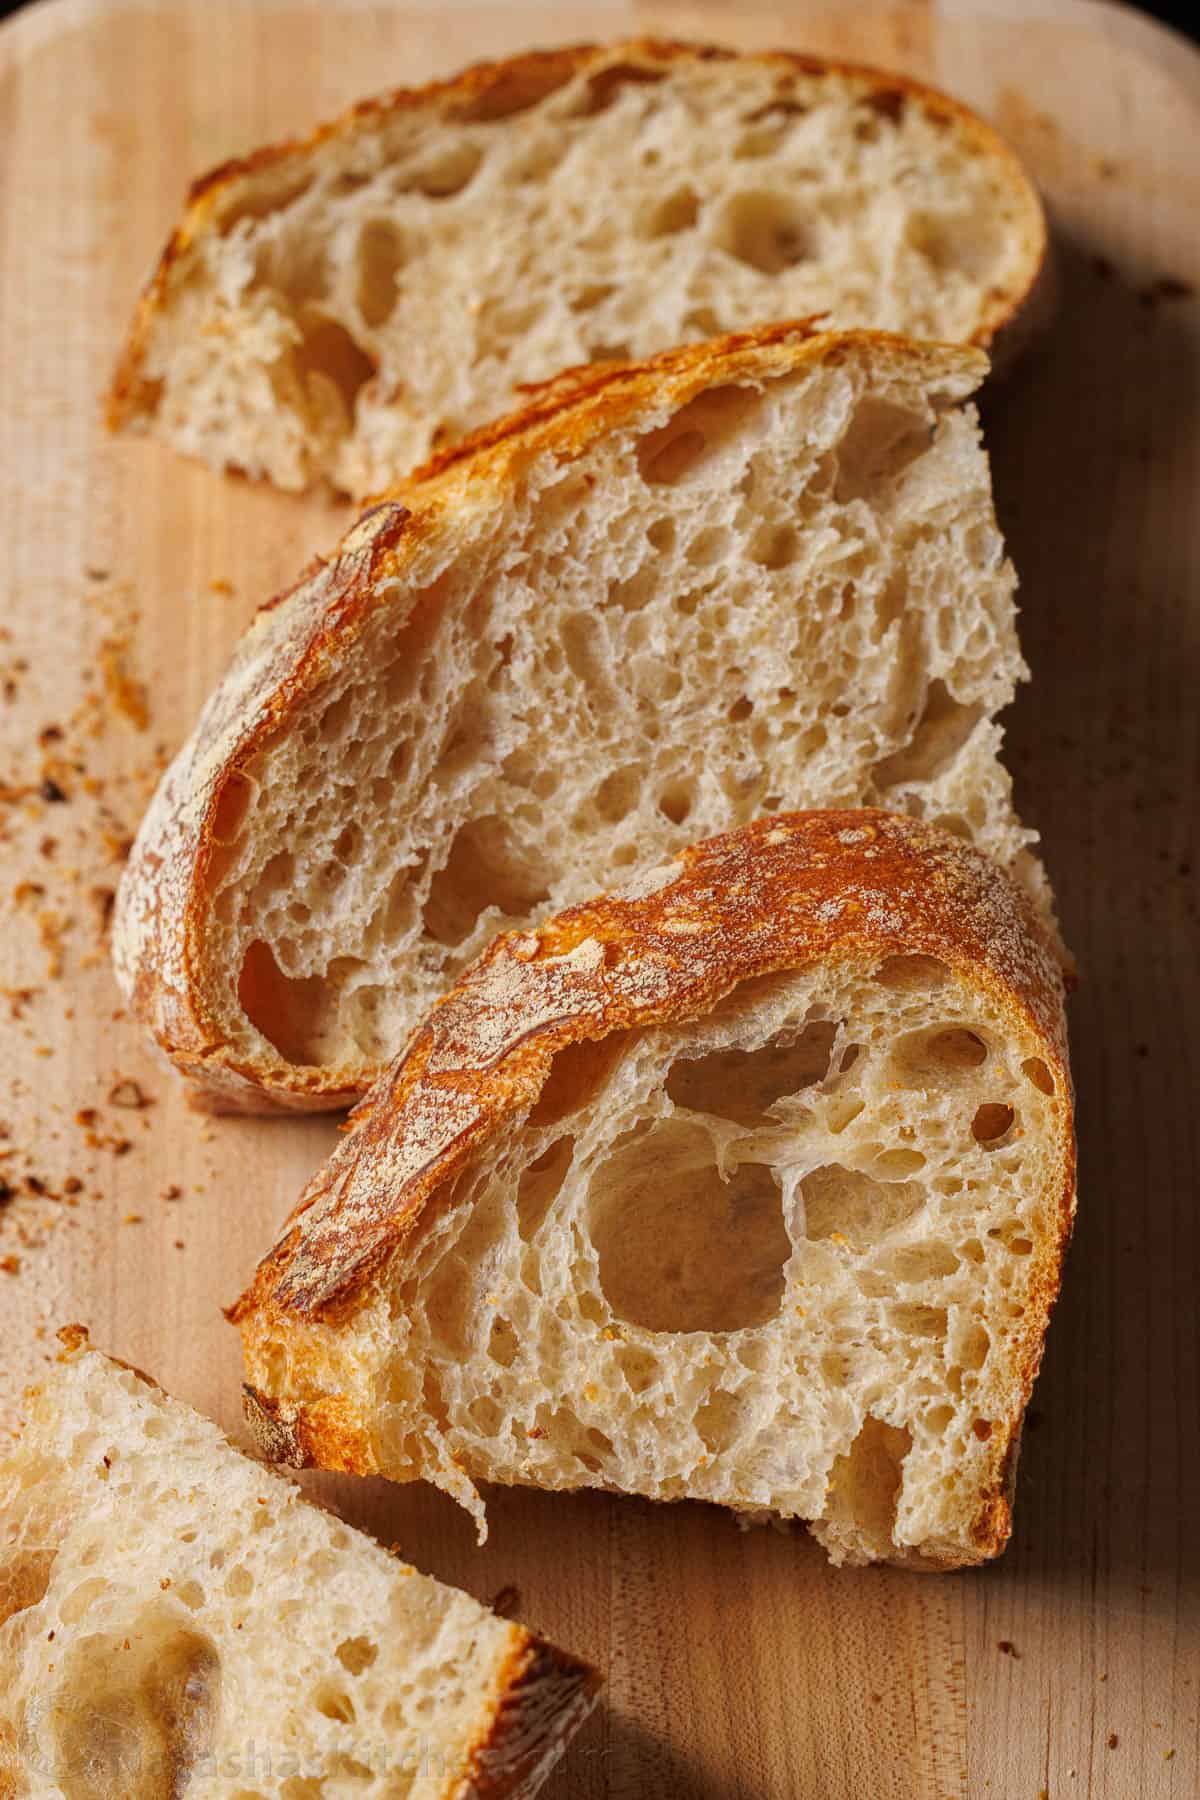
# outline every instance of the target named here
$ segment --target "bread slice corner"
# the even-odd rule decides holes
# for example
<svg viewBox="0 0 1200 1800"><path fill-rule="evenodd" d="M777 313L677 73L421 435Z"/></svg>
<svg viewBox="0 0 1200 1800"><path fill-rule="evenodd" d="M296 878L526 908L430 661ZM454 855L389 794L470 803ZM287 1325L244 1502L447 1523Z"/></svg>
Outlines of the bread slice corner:
<svg viewBox="0 0 1200 1800"><path fill-rule="evenodd" d="M234 1449L217 1428L131 1368L93 1351L83 1328L69 1327L62 1360L32 1394L21 1442L0 1464L0 1793L153 1796L202 1789L216 1800L281 1797L349 1780L363 1800L416 1790L434 1797L533 1795L594 1701L599 1680L591 1669L451 1588L418 1573L301 1496L294 1484Z"/></svg>

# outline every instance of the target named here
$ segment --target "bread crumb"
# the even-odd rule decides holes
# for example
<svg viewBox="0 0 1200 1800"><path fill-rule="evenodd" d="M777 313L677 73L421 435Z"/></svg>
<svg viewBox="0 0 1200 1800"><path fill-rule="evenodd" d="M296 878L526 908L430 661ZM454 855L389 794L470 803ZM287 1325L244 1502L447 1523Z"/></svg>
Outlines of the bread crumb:
<svg viewBox="0 0 1200 1800"><path fill-rule="evenodd" d="M139 1084L131 1078L120 1078L111 1088L107 1097L110 1104L118 1107L136 1110L141 1110L153 1104L152 1099L145 1095Z"/></svg>
<svg viewBox="0 0 1200 1800"><path fill-rule="evenodd" d="M46 971L48 979L57 980L62 976L64 964L61 939L70 929L69 922L59 914L47 909L38 915L37 922L39 939L46 954Z"/></svg>
<svg viewBox="0 0 1200 1800"><path fill-rule="evenodd" d="M131 676L126 663L127 640L120 638L110 638L101 645L99 654L100 668L106 694L115 712L129 720L137 730L144 731L149 725L149 710L145 685Z"/></svg>
<svg viewBox="0 0 1200 1800"><path fill-rule="evenodd" d="M115 889L108 885L93 885L89 892L89 898L96 912L98 934L102 939L108 934L115 905Z"/></svg>

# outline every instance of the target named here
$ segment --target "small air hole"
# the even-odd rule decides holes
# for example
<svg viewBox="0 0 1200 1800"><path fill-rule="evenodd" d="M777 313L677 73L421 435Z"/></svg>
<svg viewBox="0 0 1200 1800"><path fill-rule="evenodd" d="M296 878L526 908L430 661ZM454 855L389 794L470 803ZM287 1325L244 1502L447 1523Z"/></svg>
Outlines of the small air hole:
<svg viewBox="0 0 1200 1800"><path fill-rule="evenodd" d="M292 353L292 366L312 409L323 415L331 408L336 412L343 429L348 429L354 419L358 395L377 372L377 361L339 321L312 308L306 308L301 319L302 336Z"/></svg>
<svg viewBox="0 0 1200 1800"><path fill-rule="evenodd" d="M1028 1058L1022 1064L1022 1071L1028 1081L1044 1094L1052 1095L1056 1092L1054 1081L1046 1064L1041 1058Z"/></svg>
<svg viewBox="0 0 1200 1800"><path fill-rule="evenodd" d="M496 122L529 111L560 89L570 80L572 72L562 67L556 59L549 59L541 66L531 60L508 65L496 65L487 86L478 89L454 109L454 116L466 122Z"/></svg>
<svg viewBox="0 0 1200 1800"><path fill-rule="evenodd" d="M269 943L257 939L247 948L238 981L238 1001L248 1021L285 1061L301 1065L318 1062L320 1056L313 1040L313 1029L327 995L323 976L292 977L281 968Z"/></svg>
<svg viewBox="0 0 1200 1800"><path fill-rule="evenodd" d="M658 808L676 826L684 824L692 809L693 797L690 783L679 780L667 785L659 795Z"/></svg>
<svg viewBox="0 0 1200 1800"><path fill-rule="evenodd" d="M686 559L692 565L698 567L708 567L725 559L729 546L729 533L723 526L706 528L696 533L686 547Z"/></svg>
<svg viewBox="0 0 1200 1800"><path fill-rule="evenodd" d="M537 1159L528 1165L519 1180L517 1191L518 1234L526 1242L530 1242L538 1231L561 1187L571 1163L575 1140L569 1135L555 1140Z"/></svg>
<svg viewBox="0 0 1200 1800"><path fill-rule="evenodd" d="M696 222L699 212L699 198L691 188L683 187L667 195L655 205L642 226L641 234L644 238L652 239L675 235L691 228Z"/></svg>
<svg viewBox="0 0 1200 1800"><path fill-rule="evenodd" d="M793 563L799 551L799 534L791 524L765 524L760 526L751 542L749 553L751 561L761 567L772 570L781 569Z"/></svg>
<svg viewBox="0 0 1200 1800"><path fill-rule="evenodd" d="M929 1054L946 1068L963 1069L980 1067L986 1060L988 1052L985 1044L977 1035L965 1029L952 1029L937 1034L928 1043Z"/></svg>
<svg viewBox="0 0 1200 1800"><path fill-rule="evenodd" d="M694 429L684 431L655 446L652 452L643 457L639 448L639 460L644 481L653 485L673 485L682 479L703 455L707 440L702 432Z"/></svg>
<svg viewBox="0 0 1200 1800"><path fill-rule="evenodd" d="M924 1168L926 1159L923 1154L914 1150L899 1148L882 1153L875 1160L872 1172L879 1179L888 1181L902 1180L906 1177L917 1173Z"/></svg>
<svg viewBox="0 0 1200 1800"><path fill-rule="evenodd" d="M338 1659L350 1674L357 1676L376 1661L378 1654L378 1648L373 1641L366 1637L360 1636L344 1640L335 1648Z"/></svg>
<svg viewBox="0 0 1200 1800"><path fill-rule="evenodd" d="M364 323L373 329L383 325L394 311L398 296L397 277L404 261L404 242L396 226L388 219L371 219L366 222L359 237L357 251L358 273L358 307Z"/></svg>
<svg viewBox="0 0 1200 1800"><path fill-rule="evenodd" d="M433 875L423 917L426 936L451 949L465 942L477 928L481 914L493 908L510 918L526 917L548 898L542 877L534 871L532 862L519 851L508 829L499 817L491 814L464 822L452 841L444 865Z"/></svg>
<svg viewBox="0 0 1200 1800"><path fill-rule="evenodd" d="M246 774L236 770L226 781L221 789L211 822L210 835L213 842L228 847L238 841L248 809L257 791L257 784Z"/></svg>
<svg viewBox="0 0 1200 1800"><path fill-rule="evenodd" d="M642 478L650 485L674 485L708 463L725 445L739 438L762 405L762 398L755 390L736 385L708 388L689 401L665 424L642 435L635 449Z"/></svg>
<svg viewBox="0 0 1200 1800"><path fill-rule="evenodd" d="M997 1103L986 1103L977 1109L972 1122L972 1135L980 1144L990 1148L996 1146L1010 1131L1014 1123L1014 1109L1009 1105Z"/></svg>
<svg viewBox="0 0 1200 1800"><path fill-rule="evenodd" d="M317 1711L325 1717L344 1723L353 1723L355 1716L355 1708L348 1693L329 1684L322 1684L313 1696L313 1703Z"/></svg>
<svg viewBox="0 0 1200 1800"><path fill-rule="evenodd" d="M792 202L781 193L764 191L738 193L728 202L715 234L718 245L737 260L765 274L778 274L813 256L815 248L812 226L804 220Z"/></svg>
<svg viewBox="0 0 1200 1800"><path fill-rule="evenodd" d="M489 1396L485 1395L478 1397L468 1405L467 1411L472 1422L485 1437L493 1437L497 1435L506 1415L498 1403Z"/></svg>
<svg viewBox="0 0 1200 1800"><path fill-rule="evenodd" d="M935 990L944 986L949 976L949 971L944 963L928 955L914 954L889 957L876 969L874 978L880 985L896 991L920 991Z"/></svg>
<svg viewBox="0 0 1200 1800"><path fill-rule="evenodd" d="M612 283L589 284L577 292L570 302L571 311L579 313L592 310L610 297L615 290Z"/></svg>
<svg viewBox="0 0 1200 1800"><path fill-rule="evenodd" d="M601 782L595 790L593 797L596 809L604 820L610 823L618 823L636 809L639 803L642 774L639 766L631 764L612 771Z"/></svg>
<svg viewBox="0 0 1200 1800"><path fill-rule="evenodd" d="M702 306L689 311L685 316L683 323L683 336L690 337L697 335L703 338L712 338L722 335L727 328L719 316L711 307Z"/></svg>
<svg viewBox="0 0 1200 1800"><path fill-rule="evenodd" d="M518 1347L517 1334L509 1321L498 1316L492 1323L486 1355L500 1366L506 1368L511 1367L516 1358Z"/></svg>
<svg viewBox="0 0 1200 1800"><path fill-rule="evenodd" d="M955 1085L983 1066L988 1057L988 1047L979 1035L965 1028L953 1027L910 1033L896 1043L892 1059L898 1075L905 1085L931 1090Z"/></svg>

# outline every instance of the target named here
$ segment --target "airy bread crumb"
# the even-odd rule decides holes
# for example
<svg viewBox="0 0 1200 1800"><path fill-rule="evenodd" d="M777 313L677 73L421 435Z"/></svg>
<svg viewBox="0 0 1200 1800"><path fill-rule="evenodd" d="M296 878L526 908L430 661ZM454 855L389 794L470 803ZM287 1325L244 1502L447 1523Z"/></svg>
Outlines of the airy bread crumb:
<svg viewBox="0 0 1200 1800"><path fill-rule="evenodd" d="M261 151L202 180L141 307L112 395L113 422L151 431L181 451L298 489L319 478L357 495L379 490L439 447L515 404L520 388L578 363L641 360L669 346L784 318L825 312L834 323L986 345L1023 310L1042 268L1047 239L1041 203L1014 155L987 125L951 100L902 78L783 53L744 56L702 48L641 42L537 53L470 70L451 81L365 103L302 142Z"/></svg>
<svg viewBox="0 0 1200 1800"><path fill-rule="evenodd" d="M1000 759L999 713L1025 672L1014 631L1014 572L1003 554L975 412L963 401L985 370L981 354L866 334L822 335L784 327L667 354L644 367L560 384L369 511L333 554L258 619L155 798L122 881L113 935L117 974L166 1051L221 1104L256 1107L339 1105L370 1084L435 998L496 933L654 867L689 841L792 806L882 804L933 820L984 848L1050 903Z"/></svg>
<svg viewBox="0 0 1200 1800"><path fill-rule="evenodd" d="M1060 972L1022 893L993 863L949 836L892 814L844 811L783 816L692 848L656 881L598 899L494 944L432 1013L303 1197L238 1307L251 1383L250 1418L276 1456L440 1484L484 1523L480 1481L713 1501L748 1515L806 1519L835 1562L979 1563L1005 1544L1018 1440L1074 1208L1074 1144Z"/></svg>
<svg viewBox="0 0 1200 1800"><path fill-rule="evenodd" d="M362 1800L408 1793L413 1780L430 1796L533 1794L594 1699L593 1673L461 1593L419 1574L305 1500L293 1484L236 1451L211 1424L133 1371L89 1349L84 1331L73 1327L66 1359L36 1392L21 1443L0 1467L0 1791L7 1795L145 1800L200 1791L216 1800L279 1800L350 1780Z"/></svg>

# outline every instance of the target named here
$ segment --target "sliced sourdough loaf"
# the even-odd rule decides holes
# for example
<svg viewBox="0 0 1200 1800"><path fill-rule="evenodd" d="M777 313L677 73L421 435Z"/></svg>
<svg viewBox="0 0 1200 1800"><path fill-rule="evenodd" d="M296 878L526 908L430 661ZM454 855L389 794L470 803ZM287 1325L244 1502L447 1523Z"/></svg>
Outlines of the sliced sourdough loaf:
<svg viewBox="0 0 1200 1800"><path fill-rule="evenodd" d="M434 450L511 406L520 387L584 361L642 359L672 345L776 320L827 311L834 323L986 345L1013 325L1026 330L1048 240L1039 199L1015 157L994 131L956 102L899 77L785 53L745 55L685 45L639 42L541 52L471 69L453 80L367 102L309 136L225 165L197 184L139 308L110 398L112 423L150 431L182 451L298 489L318 477L359 496L385 486Z"/></svg>
<svg viewBox="0 0 1200 1800"><path fill-rule="evenodd" d="M210 1423L139 1375L89 1349L82 1329L70 1328L68 1357L35 1396L22 1442L0 1467L0 1794L74 1800L143 1800L199 1794L216 1800L285 1800L303 1794L352 1792L364 1800L411 1793L451 1798L532 1795L593 1703L597 1681L592 1671L457 1591L419 1574L302 1498L295 1486L235 1450Z"/></svg>
<svg viewBox="0 0 1200 1800"><path fill-rule="evenodd" d="M573 902L655 863L690 840L788 806L880 803L949 823L1036 886L1043 880L1013 809L995 718L1024 672L1014 631L1014 573L1004 558L974 412L962 403L986 367L981 353L867 334L819 335L779 326L555 386L529 409L449 454L364 517L333 554L260 615L151 805L121 886L113 938L118 976L164 1049L216 1104L260 1110L341 1105L370 1084L435 998L500 927Z"/></svg>
<svg viewBox="0 0 1200 1800"><path fill-rule="evenodd" d="M404 1055L361 1105L351 1132L312 1183L233 1314L245 1338L249 1417L274 1457L439 1484L484 1522L476 1481L609 1489L809 1520L832 1560L952 1566L982 1561L1004 1547L1020 1431L1074 1210L1074 1147L1060 970L1022 891L985 856L932 827L876 810L781 815L700 845L628 888L496 941L431 1014Z"/></svg>

